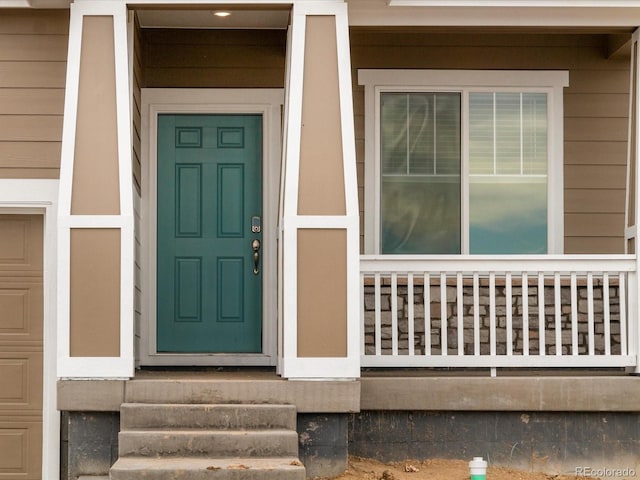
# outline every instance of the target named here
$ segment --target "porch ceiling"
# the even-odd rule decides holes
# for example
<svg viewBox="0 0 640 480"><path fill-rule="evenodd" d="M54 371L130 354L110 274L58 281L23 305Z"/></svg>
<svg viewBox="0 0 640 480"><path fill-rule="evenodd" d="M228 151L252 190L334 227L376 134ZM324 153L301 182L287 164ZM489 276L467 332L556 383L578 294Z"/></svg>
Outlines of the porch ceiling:
<svg viewBox="0 0 640 480"><path fill-rule="evenodd" d="M206 9L138 9L138 18L142 28L180 28L203 29L286 29L289 23L289 7L267 8L224 8L227 6L210 6ZM214 15L221 11L227 12L231 14L224 17Z"/></svg>

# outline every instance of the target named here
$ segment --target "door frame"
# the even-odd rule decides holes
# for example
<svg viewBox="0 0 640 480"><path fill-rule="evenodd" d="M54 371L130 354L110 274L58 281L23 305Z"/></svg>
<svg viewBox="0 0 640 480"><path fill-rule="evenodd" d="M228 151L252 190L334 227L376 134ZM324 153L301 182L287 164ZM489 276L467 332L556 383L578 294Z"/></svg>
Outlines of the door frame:
<svg viewBox="0 0 640 480"><path fill-rule="evenodd" d="M277 269L276 255L278 192L279 188L281 145L281 114L284 97L284 89L171 89L143 88L141 95L141 152L142 172L140 229L141 243L136 256L141 263L141 305L139 365L186 366L190 365L215 366L275 366L277 358ZM174 114L262 114L263 153L262 166L263 198L263 246L262 353L255 354L247 353L158 353L157 348L156 292L157 160L157 116L164 113Z"/></svg>
<svg viewBox="0 0 640 480"><path fill-rule="evenodd" d="M60 458L60 413L57 409L57 339L59 335L66 335L68 332L58 332L56 299L57 300L57 209L59 179L0 179L0 214L39 215L43 217L43 371L42 408L42 479L59 478Z"/></svg>

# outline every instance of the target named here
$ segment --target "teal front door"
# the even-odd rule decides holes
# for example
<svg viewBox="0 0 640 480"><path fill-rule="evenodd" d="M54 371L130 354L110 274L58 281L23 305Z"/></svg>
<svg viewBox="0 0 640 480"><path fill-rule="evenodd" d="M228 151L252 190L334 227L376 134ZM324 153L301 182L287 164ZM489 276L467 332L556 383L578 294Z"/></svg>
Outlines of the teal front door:
<svg viewBox="0 0 640 480"><path fill-rule="evenodd" d="M162 115L158 119L157 214L157 352L210 353L257 353L262 351L262 235L261 230L262 208L262 117L258 115Z"/></svg>

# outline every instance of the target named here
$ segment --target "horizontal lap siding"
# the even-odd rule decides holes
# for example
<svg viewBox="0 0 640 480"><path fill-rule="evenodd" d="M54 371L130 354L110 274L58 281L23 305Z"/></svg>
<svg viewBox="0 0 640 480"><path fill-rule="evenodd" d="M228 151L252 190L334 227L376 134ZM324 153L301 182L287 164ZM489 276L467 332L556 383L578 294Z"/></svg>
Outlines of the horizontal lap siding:
<svg viewBox="0 0 640 480"><path fill-rule="evenodd" d="M138 19L136 14L134 27L132 97L132 119L133 127L132 144L133 150L132 154L133 180L136 191L134 204L135 216L135 267L134 303L135 313L135 358L139 359L140 345L141 315L141 302L142 298L141 273L140 205L141 185L141 89L143 83L143 71L142 67L143 47L142 33Z"/></svg>
<svg viewBox="0 0 640 480"><path fill-rule="evenodd" d="M570 85L564 92L565 123L564 134L565 253L622 253L623 239L629 81L629 58L606 59L606 35L566 34L455 34L388 31L372 31L360 28L351 30L351 38L359 197L361 209L364 203L364 88L357 85L357 69L367 68L482 69L525 70L569 70Z"/></svg>
<svg viewBox="0 0 640 480"><path fill-rule="evenodd" d="M197 30L143 29L144 52L144 70L145 86L153 88L169 88L173 87L192 88L283 88L286 45L286 32L282 30Z"/></svg>
<svg viewBox="0 0 640 480"><path fill-rule="evenodd" d="M0 17L0 178L58 178L59 172L69 20L68 10L51 11L41 10L6 10Z"/></svg>

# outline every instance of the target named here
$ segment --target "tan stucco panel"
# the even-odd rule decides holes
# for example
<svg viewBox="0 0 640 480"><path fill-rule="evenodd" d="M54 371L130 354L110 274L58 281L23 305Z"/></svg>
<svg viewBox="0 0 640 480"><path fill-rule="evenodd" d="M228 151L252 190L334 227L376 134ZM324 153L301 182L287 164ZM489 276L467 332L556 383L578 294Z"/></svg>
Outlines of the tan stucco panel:
<svg viewBox="0 0 640 480"><path fill-rule="evenodd" d="M75 215L107 214L116 215L120 213L117 135L114 36L113 16L85 16L83 24L75 147L71 213Z"/></svg>
<svg viewBox="0 0 640 480"><path fill-rule="evenodd" d="M70 302L70 356L75 357L118 357L120 353L120 245L121 233L119 229L92 228L94 229L71 229Z"/></svg>
<svg viewBox="0 0 640 480"><path fill-rule="evenodd" d="M346 264L347 256L346 229L301 229L298 231L297 310L298 357L347 357L347 278Z"/></svg>
<svg viewBox="0 0 640 480"><path fill-rule="evenodd" d="M305 62L304 68L299 182L298 215L344 215L346 211L345 201L341 121L339 97L336 28L334 16L309 16L306 23Z"/></svg>

